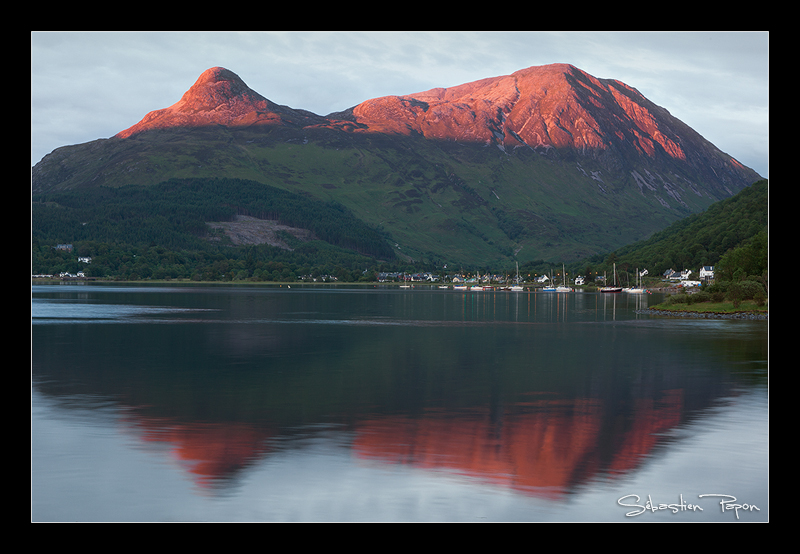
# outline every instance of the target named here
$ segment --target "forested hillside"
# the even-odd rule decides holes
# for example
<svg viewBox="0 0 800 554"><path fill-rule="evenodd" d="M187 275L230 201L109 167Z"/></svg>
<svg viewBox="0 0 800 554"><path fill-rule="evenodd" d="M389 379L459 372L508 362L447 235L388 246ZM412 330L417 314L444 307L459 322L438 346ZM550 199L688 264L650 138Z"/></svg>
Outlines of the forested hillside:
<svg viewBox="0 0 800 554"><path fill-rule="evenodd" d="M603 257L596 257L589 261L589 265L594 268L610 269L611 264L616 262L618 269L647 268L650 275L659 275L669 269L681 270L688 269L698 270L703 266L715 266L724 271L727 265L731 274L738 269L749 275L759 275L766 270L768 250L768 180L761 180L746 188L735 196L712 205L704 212L689 216L652 235L649 239L631 244ZM746 261L741 255L741 247L751 253ZM734 264L731 257L738 251L739 261Z"/></svg>
<svg viewBox="0 0 800 554"><path fill-rule="evenodd" d="M317 200L258 183L235 179L173 179L152 187L132 186L41 194L32 196L32 274L50 274L81 269L95 276L176 278L196 275L217 278L222 274L232 275L242 261L243 276L252 277L255 273L258 259L293 267L283 278L297 270L320 271L325 267L364 266L364 260L393 259L394 252L379 232L365 224L340 205ZM227 241L210 241L208 221L230 221L237 215L247 215L309 230L318 240L311 243L300 243L290 252L265 245L235 248ZM92 257L92 264L85 267L76 264L76 254L66 254L53 248L59 244L72 244L78 255ZM144 249L148 252L148 264L136 258L143 255ZM125 266L125 260L136 261ZM216 263L216 269L208 269Z"/></svg>
<svg viewBox="0 0 800 554"><path fill-rule="evenodd" d="M183 248L195 245L207 232L205 221L230 221L237 214L278 221L284 224L311 230L316 236L328 243L375 257L393 257L393 252L381 235L355 217L341 205L317 200L259 183L237 179L172 179L153 187L131 186L116 188L100 188L77 192L61 192L33 196L33 234L42 241L72 242L82 240L102 240L135 244L155 242L161 246Z"/></svg>

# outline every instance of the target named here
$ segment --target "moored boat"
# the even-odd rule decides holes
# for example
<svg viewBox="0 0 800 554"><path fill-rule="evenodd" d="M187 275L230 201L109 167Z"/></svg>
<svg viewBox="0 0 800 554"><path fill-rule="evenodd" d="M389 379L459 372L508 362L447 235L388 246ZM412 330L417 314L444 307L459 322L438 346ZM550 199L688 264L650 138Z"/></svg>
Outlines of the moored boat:
<svg viewBox="0 0 800 554"><path fill-rule="evenodd" d="M638 267L636 271L637 279L637 286L624 289L624 292L634 294L640 294L649 293L649 291L641 286L641 276L639 272Z"/></svg>
<svg viewBox="0 0 800 554"><path fill-rule="evenodd" d="M601 293L622 293L622 287L616 286L616 265L614 262L614 285L609 287L602 287L600 290Z"/></svg>
<svg viewBox="0 0 800 554"><path fill-rule="evenodd" d="M600 289L601 294L602 293L621 293L622 291L622 287L604 287Z"/></svg>

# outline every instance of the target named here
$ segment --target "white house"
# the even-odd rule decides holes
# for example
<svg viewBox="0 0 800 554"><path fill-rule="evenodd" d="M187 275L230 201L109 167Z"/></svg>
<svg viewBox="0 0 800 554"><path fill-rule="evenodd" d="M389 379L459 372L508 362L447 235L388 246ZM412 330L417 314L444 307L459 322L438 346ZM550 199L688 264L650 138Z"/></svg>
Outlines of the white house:
<svg viewBox="0 0 800 554"><path fill-rule="evenodd" d="M577 286L581 286L584 285L585 279L585 277L580 275L575 278L575 282L573 283Z"/></svg>
<svg viewBox="0 0 800 554"><path fill-rule="evenodd" d="M714 279L714 266L703 266L700 271L699 276L701 280Z"/></svg>

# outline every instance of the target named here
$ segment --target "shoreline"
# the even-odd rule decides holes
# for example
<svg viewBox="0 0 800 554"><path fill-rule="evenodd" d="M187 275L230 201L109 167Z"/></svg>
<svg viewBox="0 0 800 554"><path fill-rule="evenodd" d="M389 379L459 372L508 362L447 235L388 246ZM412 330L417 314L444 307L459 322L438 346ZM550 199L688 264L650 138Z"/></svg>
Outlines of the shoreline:
<svg viewBox="0 0 800 554"><path fill-rule="evenodd" d="M761 320L768 320L768 313L750 312L733 312L729 313L717 312L703 312L662 310L648 309L635 310L635 314L644 315L651 315L684 318L715 319Z"/></svg>

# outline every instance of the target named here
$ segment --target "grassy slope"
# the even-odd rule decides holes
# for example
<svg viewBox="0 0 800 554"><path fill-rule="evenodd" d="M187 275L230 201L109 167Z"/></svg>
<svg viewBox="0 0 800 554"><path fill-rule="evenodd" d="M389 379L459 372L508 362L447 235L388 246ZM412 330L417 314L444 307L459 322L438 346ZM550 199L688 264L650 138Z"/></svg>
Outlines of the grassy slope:
<svg viewBox="0 0 800 554"><path fill-rule="evenodd" d="M415 259L481 265L513 265L514 255L522 263L536 258L556 261L585 258L593 254L610 251L638 239L703 206L704 199L685 195L694 204L688 208L665 209L655 198L640 194L636 186L614 187L586 176L601 169L588 158L555 162L552 158L525 149L507 155L496 148L416 140L395 141L381 136L343 138L339 135L319 133L306 142L303 136L280 129L248 133L215 129L205 131L204 141L197 141L200 131L161 133L144 139L99 141L82 154L84 163L75 166L72 182L116 186L127 184L153 185L167 178L226 176L253 180L343 204L370 225L383 229L398 244L399 253ZM69 146L64 153L78 151Z"/></svg>
<svg viewBox="0 0 800 554"><path fill-rule="evenodd" d="M313 144L280 143L267 148L244 147L265 181L275 186L304 191L316 196L341 202L369 223L387 229L405 253L416 258L433 251L445 260L496 263L517 253L520 261L543 258L557 259L585 257L630 242L666 225L676 214L663 208L653 200L632 193L616 194L601 191L597 182L579 172L576 166L557 164L532 151L524 156L507 156L490 146L482 150L448 144L448 150L424 148L403 150L392 145L370 144L368 149L357 146L336 150ZM504 230L499 223L501 217L517 227L510 232Z"/></svg>

